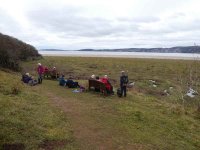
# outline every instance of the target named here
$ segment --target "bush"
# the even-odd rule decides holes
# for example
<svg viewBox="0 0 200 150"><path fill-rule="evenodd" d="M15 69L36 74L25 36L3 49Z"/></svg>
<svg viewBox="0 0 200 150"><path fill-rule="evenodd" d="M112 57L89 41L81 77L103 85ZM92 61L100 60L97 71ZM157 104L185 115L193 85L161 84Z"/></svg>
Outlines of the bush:
<svg viewBox="0 0 200 150"><path fill-rule="evenodd" d="M7 68L11 69L15 71L19 71L20 69L20 61L33 60L37 58L41 57L41 56L38 52L34 47L19 40L15 38L5 35L4 35L0 33L0 67Z"/></svg>

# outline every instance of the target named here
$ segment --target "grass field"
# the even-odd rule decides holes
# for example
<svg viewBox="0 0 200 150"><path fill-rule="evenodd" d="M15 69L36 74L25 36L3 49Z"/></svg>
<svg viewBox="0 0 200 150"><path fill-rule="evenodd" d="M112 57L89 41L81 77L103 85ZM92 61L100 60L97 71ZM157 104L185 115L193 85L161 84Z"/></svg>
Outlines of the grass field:
<svg viewBox="0 0 200 150"><path fill-rule="evenodd" d="M16 144L22 145L27 149L83 149L88 150L101 149L112 150L120 149L124 150L141 149L184 149L188 150L196 149L200 149L200 114L197 110L200 99L199 94L192 98L185 96L189 86L199 92L200 88L199 81L200 69L200 63L195 61L171 60L134 59L116 58L88 58L66 57L46 57L39 61L44 65L51 67L56 66L61 73L65 74L66 78L70 76L83 85L87 87L87 79L93 74L101 76L107 74L115 88L119 87L119 78L121 70L128 70L129 74L129 80L135 82L135 86L129 90L127 98L118 98L117 95L105 97L99 94L87 91L83 93L73 93L71 89L58 86L58 81L44 80L43 84L32 87L21 84L20 79L20 74L11 72L0 71L0 88L0 110L1 118L0 122L2 127L0 130L1 146ZM35 71L38 61L22 63L24 72L29 72L34 75L36 75ZM157 87L153 87L149 80L155 80ZM163 91L167 89L168 95Z"/></svg>
<svg viewBox="0 0 200 150"><path fill-rule="evenodd" d="M48 97L42 94L41 86L34 87L30 87L22 84L20 80L21 77L16 74L12 73L7 73L0 71L1 78L0 83L0 100L1 112L0 110L1 119L0 124L1 122L0 142L1 148L12 148L13 146L17 149L23 149L24 146L27 149L38 149L44 147L47 142L47 144L56 141L62 143L71 143L66 146L73 147L73 140L72 129L69 122L61 111L52 107L49 102Z"/></svg>

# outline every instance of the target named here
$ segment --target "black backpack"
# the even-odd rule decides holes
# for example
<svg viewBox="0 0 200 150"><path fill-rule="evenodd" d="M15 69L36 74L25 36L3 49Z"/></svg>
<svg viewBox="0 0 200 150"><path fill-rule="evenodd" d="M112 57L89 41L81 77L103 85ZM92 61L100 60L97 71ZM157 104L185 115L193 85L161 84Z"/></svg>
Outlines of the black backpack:
<svg viewBox="0 0 200 150"><path fill-rule="evenodd" d="M122 97L122 92L120 87L119 89L118 87L117 92L118 97Z"/></svg>
<svg viewBox="0 0 200 150"><path fill-rule="evenodd" d="M67 80L66 86L68 86L70 88L75 88L79 87L79 86L78 82L74 82L73 80Z"/></svg>

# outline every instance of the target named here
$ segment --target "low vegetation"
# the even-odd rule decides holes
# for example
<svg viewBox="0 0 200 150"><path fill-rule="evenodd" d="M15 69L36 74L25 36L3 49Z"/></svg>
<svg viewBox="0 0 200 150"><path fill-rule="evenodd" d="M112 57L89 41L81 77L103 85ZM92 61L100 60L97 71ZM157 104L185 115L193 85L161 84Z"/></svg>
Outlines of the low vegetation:
<svg viewBox="0 0 200 150"><path fill-rule="evenodd" d="M53 107L49 103L47 96L43 95L40 87L30 87L21 83L20 78L16 73L8 73L0 71L0 107L0 115L1 117L0 122L1 126L0 133L0 149L33 149L46 148L51 147L51 143L63 143L68 143L68 147L64 144L63 147L64 148L74 147L73 144L73 136L72 131L69 120L67 119L61 111Z"/></svg>
<svg viewBox="0 0 200 150"><path fill-rule="evenodd" d="M7 68L17 71L20 70L20 61L33 60L38 58L41 57L38 53L38 52L34 47L19 40L13 37L6 35L0 33L0 67Z"/></svg>
<svg viewBox="0 0 200 150"><path fill-rule="evenodd" d="M191 106L191 103L197 107L200 90L200 71L199 69L200 65L200 61L178 60L168 60L146 59L138 59L116 58L91 58L65 57L46 57L39 61L44 65L50 67L56 66L58 71L62 74L66 74L66 78L70 77L77 80L84 80L89 78L93 74L100 76L108 75L111 81L115 88L119 87L119 78L121 70L128 71L129 78L130 82L134 82L136 84L132 90L145 94L155 96L160 99L167 99L167 101L171 101L173 103L182 103L186 104L188 102ZM34 69L37 65L38 61L34 61L23 64L24 72L36 73ZM191 101L186 94L190 88L194 89L196 92L195 98Z"/></svg>
<svg viewBox="0 0 200 150"><path fill-rule="evenodd" d="M36 76L35 68L39 62L49 67L56 66L60 73L66 74L66 78L71 77L87 88L88 84L87 79L93 74L101 76L107 74L114 86L115 91L119 84L120 70L128 70L129 80L135 83L133 88L129 88L128 97L124 98L119 98L115 95L106 97L94 92L73 93L73 89L59 86L57 81L44 80L43 84L31 87L20 83L20 75L1 71L0 88L0 113L2 117L1 122L3 127L0 130L1 145L22 144L25 149L111 149L181 149L200 149L200 113L198 109L200 98L198 94L200 91L200 69L199 71L200 63L196 61L170 60L134 59L116 58L89 58L67 57L44 57L44 59L27 62L22 63L23 72L28 72L33 75ZM197 92L193 98L186 95L190 87Z"/></svg>

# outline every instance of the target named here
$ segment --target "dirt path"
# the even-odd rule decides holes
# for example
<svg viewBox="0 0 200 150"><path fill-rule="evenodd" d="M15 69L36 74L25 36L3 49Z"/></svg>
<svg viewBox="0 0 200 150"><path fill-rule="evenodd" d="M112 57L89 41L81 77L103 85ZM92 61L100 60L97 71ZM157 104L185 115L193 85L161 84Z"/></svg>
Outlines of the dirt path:
<svg viewBox="0 0 200 150"><path fill-rule="evenodd" d="M57 83L50 81L43 83L41 90L43 94L47 96L51 105L58 108L65 113L66 116L69 120L72 127L74 138L78 148L82 150L121 150L146 149L145 146L138 143L134 143L130 138L128 134L116 121L119 117L115 109L114 111L111 103L108 102L112 99L105 99L96 95L81 93L77 94L73 93L72 94L70 89L62 88L64 87L57 86Z"/></svg>
<svg viewBox="0 0 200 150"><path fill-rule="evenodd" d="M50 100L53 105L60 108L67 116L70 119L74 134L74 135L76 139L79 144L80 149L95 150L93 149L103 150L108 149L112 149L114 148L112 144L112 139L111 135L106 135L108 134L104 133L103 128L99 126L89 117L87 113L88 111L86 107L82 107L79 102L78 104L75 99L67 99L60 97L56 96L52 93L48 93L49 100Z"/></svg>

